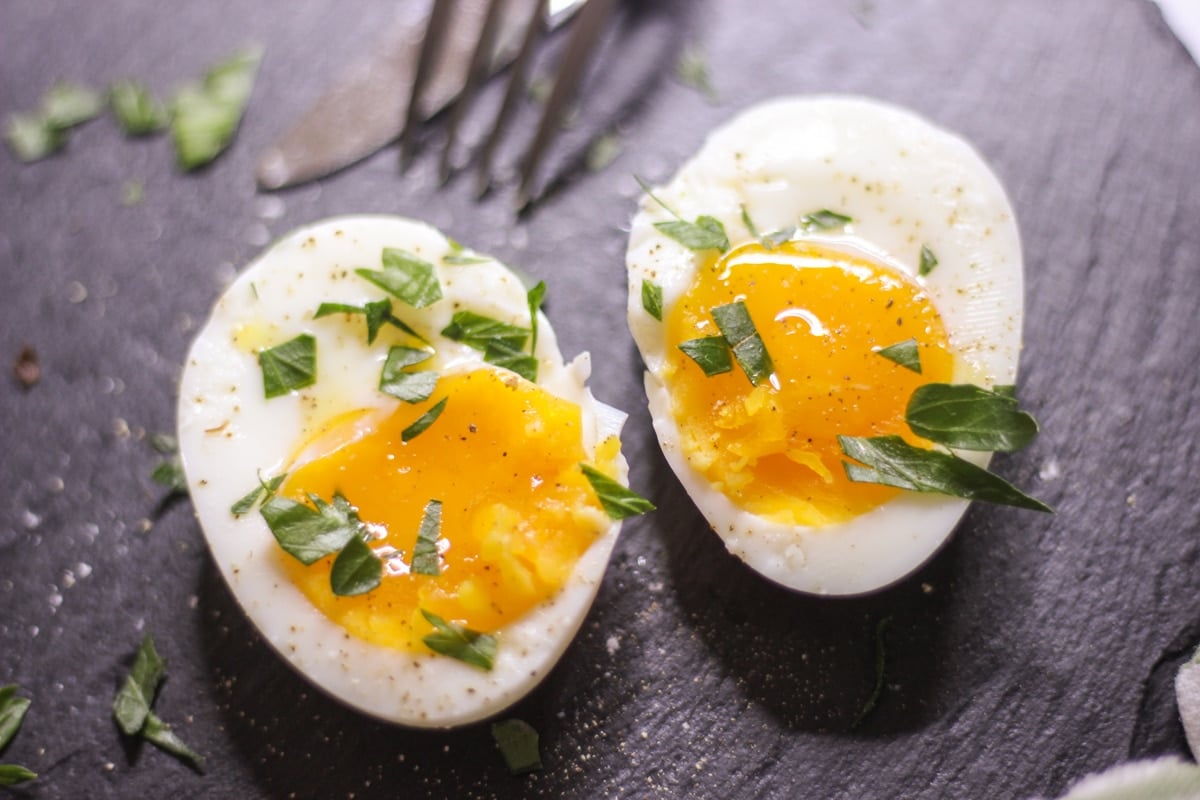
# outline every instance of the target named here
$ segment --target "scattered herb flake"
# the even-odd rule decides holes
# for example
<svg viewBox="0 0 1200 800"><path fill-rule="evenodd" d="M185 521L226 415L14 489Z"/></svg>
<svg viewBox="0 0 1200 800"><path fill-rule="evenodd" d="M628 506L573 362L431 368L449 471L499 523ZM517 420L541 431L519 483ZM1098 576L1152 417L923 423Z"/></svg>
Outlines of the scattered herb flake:
<svg viewBox="0 0 1200 800"><path fill-rule="evenodd" d="M893 619L889 616L882 618L875 626L875 655L874 662L875 679L872 692L852 724L851 729L857 729L865 718L873 711L881 696L885 685L886 657L885 631Z"/></svg>
<svg viewBox="0 0 1200 800"><path fill-rule="evenodd" d="M160 749L185 761L198 770L202 770L205 759L182 741L172 730L171 726L164 722L154 712L148 712L141 734L143 738Z"/></svg>
<svg viewBox="0 0 1200 800"><path fill-rule="evenodd" d="M938 264L938 259L931 249L926 244L922 244L920 252L919 271L919 276L927 276Z"/></svg>
<svg viewBox="0 0 1200 800"><path fill-rule="evenodd" d="M401 433L402 442L407 443L428 429L441 414L446 406L448 398L443 398L404 429Z"/></svg>
<svg viewBox="0 0 1200 800"><path fill-rule="evenodd" d="M79 125L97 117L103 108L103 100L98 93L86 87L68 81L59 81L50 88L42 99L41 108L42 119L51 127L62 130Z"/></svg>
<svg viewBox="0 0 1200 800"><path fill-rule="evenodd" d="M675 66L675 76L683 84L700 92L709 103L716 104L719 99L716 91L711 82L706 61L703 55L696 46L688 46L683 49Z"/></svg>
<svg viewBox="0 0 1200 800"><path fill-rule="evenodd" d="M663 306L663 291L661 285L643 278L641 286L641 296L643 309L654 318L659 321L662 321Z"/></svg>
<svg viewBox="0 0 1200 800"><path fill-rule="evenodd" d="M122 731L128 735L134 735L141 731L150 712L158 686L164 676L166 666L156 650L152 634L147 633L137 652L131 669L122 687L115 696L112 707L115 720Z"/></svg>
<svg viewBox="0 0 1200 800"><path fill-rule="evenodd" d="M431 358L433 353L427 350L398 346L391 346L380 376L379 390L405 402L416 403L427 399L436 387L439 373L429 370L405 372L405 368L425 361Z"/></svg>
<svg viewBox="0 0 1200 800"><path fill-rule="evenodd" d="M853 219L849 216L826 209L822 209L802 216L799 221L801 227L807 230L825 230L840 229L853 222Z"/></svg>
<svg viewBox="0 0 1200 800"><path fill-rule="evenodd" d="M441 331L442 336L460 342L485 353L492 344L501 344L512 350L521 351L530 335L530 330L469 311L458 311L452 316L451 323Z"/></svg>
<svg viewBox="0 0 1200 800"><path fill-rule="evenodd" d="M527 291L527 303L530 313L530 354L536 354L538 335L538 313L544 302L547 288L544 281L540 281Z"/></svg>
<svg viewBox="0 0 1200 800"><path fill-rule="evenodd" d="M744 203L741 207L742 221L748 232L767 250L773 250L793 237L797 230L796 226L791 226L764 234L760 232L752 220Z"/></svg>
<svg viewBox="0 0 1200 800"><path fill-rule="evenodd" d="M39 113L14 113L8 117L5 130L5 139L11 152L20 162L29 163L43 159L62 149L67 141L64 132L49 124Z"/></svg>
<svg viewBox="0 0 1200 800"><path fill-rule="evenodd" d="M179 165L183 170L193 170L211 162L228 146L237 130L251 94L262 52L260 47L249 47L211 68L201 81L193 82L181 88L172 101L171 130Z"/></svg>
<svg viewBox="0 0 1200 800"><path fill-rule="evenodd" d="M537 378L538 362L536 358L520 350L515 350L500 340L489 344L484 354L485 362L511 371L531 382L536 382Z"/></svg>
<svg viewBox="0 0 1200 800"><path fill-rule="evenodd" d="M415 308L426 307L441 299L443 295L436 274L434 265L406 251L395 248L384 248L382 255L383 270L374 270L363 268L355 269L357 274L411 306Z"/></svg>
<svg viewBox="0 0 1200 800"><path fill-rule="evenodd" d="M655 510L655 505L599 470L586 464L580 464L580 468L591 485L607 515L614 520L620 520Z"/></svg>
<svg viewBox="0 0 1200 800"><path fill-rule="evenodd" d="M306 565L339 551L352 539L358 537L365 529L354 507L339 493L335 493L332 503L328 503L315 496L309 496L314 507L275 495L262 505L260 512L276 540L285 551Z"/></svg>
<svg viewBox="0 0 1200 800"><path fill-rule="evenodd" d="M247 514L261 501L268 500L272 498L286 477L286 472L274 477L270 481L264 482L260 473L258 477L259 485L252 490L232 505L230 510L235 517Z"/></svg>
<svg viewBox="0 0 1200 800"><path fill-rule="evenodd" d="M493 669L497 648L497 640L493 636L472 630L454 622L449 622L437 615L424 609L420 609L422 615L434 627L435 631L423 637L422 641L434 652L454 658L487 671Z"/></svg>
<svg viewBox="0 0 1200 800"><path fill-rule="evenodd" d="M880 484L916 492L935 493L1052 513L1052 509L1041 502L1026 495L1003 479L955 455L935 450L926 450L909 444L900 437L892 435L875 437L837 437L843 453L866 467L843 461L847 476L851 481Z"/></svg>
<svg viewBox="0 0 1200 800"><path fill-rule="evenodd" d="M113 709L114 718L122 732L128 735L139 735L161 749L186 761L198 770L202 767L203 757L193 751L174 734L169 726L151 711L157 689L165 675L166 665L156 651L152 635L147 633L136 655L131 670L122 687L114 698Z"/></svg>
<svg viewBox="0 0 1200 800"><path fill-rule="evenodd" d="M271 399L314 384L316 380L316 340L311 334L302 334L286 342L260 352L258 358L263 378L265 399Z"/></svg>
<svg viewBox="0 0 1200 800"><path fill-rule="evenodd" d="M170 119L166 108L143 84L130 80L122 80L114 83L109 87L108 96L109 104L118 123L127 136L142 136L162 131L169 123Z"/></svg>
<svg viewBox="0 0 1200 800"><path fill-rule="evenodd" d="M492 735L512 775L524 774L543 769L539 751L539 739L537 731L529 724L520 719L512 718L492 723L491 728Z"/></svg>
<svg viewBox="0 0 1200 800"><path fill-rule="evenodd" d="M714 217L702 214L693 224L682 220L663 221L654 223L654 227L664 234L692 250L715 249L722 253L729 249L730 244L722 223Z"/></svg>
<svg viewBox="0 0 1200 800"><path fill-rule="evenodd" d="M333 562L330 576L332 592L338 596L357 596L367 593L380 585L383 567L382 562L369 547L361 534L350 537Z"/></svg>
<svg viewBox="0 0 1200 800"><path fill-rule="evenodd" d="M38 775L30 770L22 766L13 764L0 764L0 786L8 786L15 785L36 779Z"/></svg>
<svg viewBox="0 0 1200 800"><path fill-rule="evenodd" d="M622 143L619 134L615 131L609 131L602 134L593 140L587 151L585 159L585 168L590 172L599 172L611 164L622 153Z"/></svg>
<svg viewBox="0 0 1200 800"><path fill-rule="evenodd" d="M740 300L736 302L712 308L711 313L717 325L732 351L733 356L752 384L756 386L770 378L774 369L773 363L744 303Z"/></svg>
<svg viewBox="0 0 1200 800"><path fill-rule="evenodd" d="M452 252L442 257L442 263L451 266L462 266L487 263L493 260L491 257L478 255L469 255L465 253L457 252Z"/></svg>
<svg viewBox="0 0 1200 800"><path fill-rule="evenodd" d="M441 530L442 502L432 498L425 506L413 552L411 567L411 573L433 576L440 576L440 557L437 545Z"/></svg>
<svg viewBox="0 0 1200 800"><path fill-rule="evenodd" d="M0 688L0 751L2 751L15 736L31 703L29 699L17 696L18 687L14 685L7 685Z"/></svg>
<svg viewBox="0 0 1200 800"><path fill-rule="evenodd" d="M366 303L360 307L348 304L323 302L314 313L314 320L340 313L348 315L364 314L367 324L367 344L373 344L384 322L396 325L406 332L411 332L410 328L392 315L391 301L385 298L380 300Z"/></svg>
<svg viewBox="0 0 1200 800"><path fill-rule="evenodd" d="M711 377L732 371L732 359L729 345L724 336L708 336L685 341L678 345L679 349L699 365L707 377Z"/></svg>
<svg viewBox="0 0 1200 800"><path fill-rule="evenodd" d="M129 207L140 205L144 201L145 186L143 181L138 179L129 179L122 184L120 202L122 206Z"/></svg>
<svg viewBox="0 0 1200 800"><path fill-rule="evenodd" d="M1019 409L1015 398L1008 394L989 390L970 384L934 384L920 386L911 396L906 411L906 420L913 433L948 447L981 451L1013 452L1021 449L1030 443L1038 433L1037 421L1029 414Z"/></svg>
<svg viewBox="0 0 1200 800"><path fill-rule="evenodd" d="M917 341L914 337L901 342L875 350L877 354L900 366L908 369L921 375L922 370L919 353L919 346Z"/></svg>

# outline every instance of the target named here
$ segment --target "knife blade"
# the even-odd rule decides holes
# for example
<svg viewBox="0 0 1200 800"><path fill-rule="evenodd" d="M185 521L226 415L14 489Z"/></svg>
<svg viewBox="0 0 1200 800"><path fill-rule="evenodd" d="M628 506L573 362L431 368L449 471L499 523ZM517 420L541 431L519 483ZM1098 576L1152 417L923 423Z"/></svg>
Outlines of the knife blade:
<svg viewBox="0 0 1200 800"><path fill-rule="evenodd" d="M266 190L280 189L325 176L362 160L395 140L403 131L408 108L409 88L414 78L425 29L424 17L407 17L397 22L373 52L347 69L324 95L260 156L256 171L257 185ZM416 118L426 120L450 103L463 88L490 0L458 0ZM490 75L507 65L515 57L525 24L539 0L506 0L496 37L495 53L488 70ZM551 15L551 25L565 20L566 15L558 11Z"/></svg>

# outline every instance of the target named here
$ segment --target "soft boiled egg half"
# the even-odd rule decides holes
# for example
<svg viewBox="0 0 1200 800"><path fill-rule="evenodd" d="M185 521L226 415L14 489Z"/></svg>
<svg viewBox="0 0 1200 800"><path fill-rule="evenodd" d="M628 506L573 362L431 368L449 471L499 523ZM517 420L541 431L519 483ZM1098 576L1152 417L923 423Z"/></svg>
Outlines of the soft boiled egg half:
<svg viewBox="0 0 1200 800"><path fill-rule="evenodd" d="M934 449L906 426L906 405L924 384L967 384L1004 393L1015 382L1022 324L1022 257L1014 213L997 179L967 142L904 110L866 99L824 96L780 99L749 109L715 132L667 185L648 190L633 221L627 251L630 326L646 365L645 384L656 433L669 465L729 550L772 581L803 592L846 595L871 591L900 579L925 562L944 542L969 504L967 499L850 480L843 437L900 437L913 447ZM991 453L963 453L975 466L985 466Z"/></svg>
<svg viewBox="0 0 1200 800"><path fill-rule="evenodd" d="M619 531L619 517L647 505L621 487L626 472L618 437L625 415L596 401L585 385L591 365L586 353L565 364L540 305L544 285L531 290L499 262L464 248L427 225L401 218L360 216L332 219L292 232L260 256L226 289L189 353L182 379L178 411L180 447L192 500L215 561L240 605L275 649L303 675L332 695L376 717L415 727L447 727L491 716L523 696L552 668L575 634L592 602Z"/></svg>

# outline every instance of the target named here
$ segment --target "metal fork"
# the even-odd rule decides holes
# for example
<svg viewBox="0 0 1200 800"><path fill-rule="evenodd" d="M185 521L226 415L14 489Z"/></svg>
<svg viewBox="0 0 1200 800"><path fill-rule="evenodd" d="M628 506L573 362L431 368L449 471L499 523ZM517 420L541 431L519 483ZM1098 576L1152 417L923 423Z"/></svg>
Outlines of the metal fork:
<svg viewBox="0 0 1200 800"><path fill-rule="evenodd" d="M551 144L617 0L538 0L533 6L517 56L512 66L502 103L479 155L477 178L477 197L485 196L492 186L493 164L496 148L503 137L524 87L536 46L547 32L552 16L578 12L550 93L534 135L520 162L520 175L516 205L519 210L528 207L541 163ZM496 34L508 0L491 0L472 58L466 81L459 95L449 108L445 143L439 161L440 176L443 184L451 177L461 123L488 71L488 63L494 50ZM420 120L418 109L447 34L455 0L435 0L428 23L407 107L407 116L400 145L401 169L407 168L416 152L416 128Z"/></svg>

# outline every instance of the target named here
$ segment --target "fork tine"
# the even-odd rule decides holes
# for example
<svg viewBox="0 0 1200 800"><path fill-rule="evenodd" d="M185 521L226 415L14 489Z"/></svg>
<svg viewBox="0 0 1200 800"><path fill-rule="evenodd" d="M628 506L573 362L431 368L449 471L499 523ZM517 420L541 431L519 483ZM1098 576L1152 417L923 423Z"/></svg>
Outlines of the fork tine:
<svg viewBox="0 0 1200 800"><path fill-rule="evenodd" d="M566 49L552 92L543 112L536 134L524 157L517 197L517 209L524 209L530 201L530 190L543 157L559 127L561 115L573 97L578 84L617 0L589 0L580 12Z"/></svg>
<svg viewBox="0 0 1200 800"><path fill-rule="evenodd" d="M439 167L440 183L445 184L449 178L452 170L452 159L457 145L458 131L467 110L473 101L476 90L488 72L488 60L493 56L496 36L499 28L502 14L508 4L508 0L491 0L472 57L465 84L451 107L447 127L445 144L442 150Z"/></svg>
<svg viewBox="0 0 1200 800"><path fill-rule="evenodd" d="M400 158L401 170L406 170L411 162L415 148L417 126L421 118L420 103L443 44L454 5L454 0L434 0L434 4L430 13L406 110L406 116L400 146Z"/></svg>
<svg viewBox="0 0 1200 800"><path fill-rule="evenodd" d="M522 93L535 48L545 29L545 13L548 9L548 1L533 4L532 10L517 57L513 64L503 100L489 135L484 144L479 163L476 193L477 197L482 197L490 190L491 182L492 164L496 148L510 120L518 99Z"/></svg>

